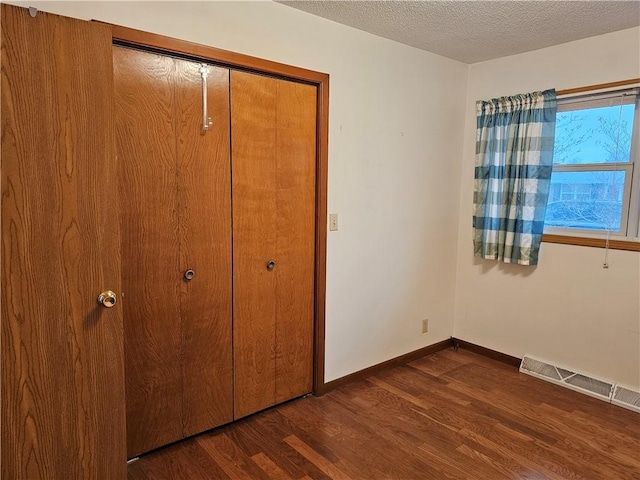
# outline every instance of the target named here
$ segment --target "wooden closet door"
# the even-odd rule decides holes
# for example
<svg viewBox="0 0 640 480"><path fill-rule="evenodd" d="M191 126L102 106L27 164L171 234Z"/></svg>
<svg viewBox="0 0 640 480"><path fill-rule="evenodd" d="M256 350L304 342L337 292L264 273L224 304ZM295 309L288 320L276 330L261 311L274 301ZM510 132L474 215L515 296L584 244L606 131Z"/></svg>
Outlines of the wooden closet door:
<svg viewBox="0 0 640 480"><path fill-rule="evenodd" d="M118 152L121 167L120 194L122 199L123 279L125 294L125 334L128 456L133 456L232 420L231 257L228 70L209 66L208 103L212 126L206 133L202 132L202 82L199 64L162 55L116 47L114 51ZM185 280L186 269L196 272L192 280Z"/></svg>
<svg viewBox="0 0 640 480"><path fill-rule="evenodd" d="M125 369L127 417L127 454L131 457L182 438L182 394L180 302L180 273L177 188L174 75L175 69L173 58L114 46L114 65L117 147L119 169L122 236L122 276L124 295Z"/></svg>
<svg viewBox="0 0 640 480"><path fill-rule="evenodd" d="M181 280L182 364L183 390L183 436L189 436L233 420L232 353L231 200L229 106L229 69L208 66L208 114L212 124L207 132L202 134L202 80L199 71L201 64L176 59L176 116L181 267L182 273L190 268L195 274L191 281Z"/></svg>
<svg viewBox="0 0 640 480"><path fill-rule="evenodd" d="M311 391L312 385L315 202L316 90L313 86L236 71L231 71L231 88L234 296L234 365L235 391L234 414L238 418ZM276 262L272 270L267 267L270 261Z"/></svg>
<svg viewBox="0 0 640 480"><path fill-rule="evenodd" d="M317 87L309 85L279 80L277 90L277 145L276 149L277 207L276 336L276 381L275 402L279 403L312 392L313 356L313 335L315 240L316 104Z"/></svg>
<svg viewBox="0 0 640 480"><path fill-rule="evenodd" d="M57 478L62 479L125 479L126 471L122 311L120 299L120 257L116 167L114 145L111 29L107 26L41 13L32 19L27 10L3 4L1 8L2 26L2 303L1 464L2 478L13 479ZM119 295L113 309L98 305L97 295L111 289Z"/></svg>

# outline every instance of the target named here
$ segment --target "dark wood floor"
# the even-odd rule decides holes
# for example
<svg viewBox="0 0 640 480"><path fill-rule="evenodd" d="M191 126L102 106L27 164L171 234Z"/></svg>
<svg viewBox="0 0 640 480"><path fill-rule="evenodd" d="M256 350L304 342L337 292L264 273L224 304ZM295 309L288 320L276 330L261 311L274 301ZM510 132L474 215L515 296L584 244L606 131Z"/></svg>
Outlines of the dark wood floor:
<svg viewBox="0 0 640 480"><path fill-rule="evenodd" d="M640 415L519 373L517 369L466 351L447 350L334 391L322 397L303 398L150 454L129 465L129 479L340 479L640 479Z"/></svg>

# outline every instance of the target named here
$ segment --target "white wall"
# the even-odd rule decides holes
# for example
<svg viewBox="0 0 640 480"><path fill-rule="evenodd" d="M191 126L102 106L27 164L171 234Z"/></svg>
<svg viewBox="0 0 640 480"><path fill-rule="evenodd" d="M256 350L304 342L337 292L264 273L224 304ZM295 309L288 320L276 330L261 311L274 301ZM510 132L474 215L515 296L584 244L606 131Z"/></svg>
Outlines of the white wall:
<svg viewBox="0 0 640 480"><path fill-rule="evenodd" d="M472 65L470 69L463 160L454 333L456 337L518 357L528 354L604 378L636 387L640 385L640 254L636 252L611 251L608 270L602 268L604 249L542 243L538 268L507 265L474 259L472 251L471 221L475 140L475 117L474 104L476 100L551 88L564 89L640 77L640 27L526 53Z"/></svg>
<svg viewBox="0 0 640 480"><path fill-rule="evenodd" d="M30 2L40 10L87 19L96 19L329 73L330 78L329 211L339 213L339 231L328 233L326 329L326 377L328 381L449 337L453 329L455 274L465 96L468 69L467 65L381 38L271 2L211 2L187 3L149 2ZM429 334L421 335L421 319L430 318Z"/></svg>

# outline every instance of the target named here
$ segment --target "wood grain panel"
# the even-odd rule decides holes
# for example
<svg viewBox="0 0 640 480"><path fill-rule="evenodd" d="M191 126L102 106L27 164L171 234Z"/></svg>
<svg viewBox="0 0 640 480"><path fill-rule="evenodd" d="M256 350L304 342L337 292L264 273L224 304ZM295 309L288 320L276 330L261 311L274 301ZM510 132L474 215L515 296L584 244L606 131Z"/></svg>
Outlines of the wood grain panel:
<svg viewBox="0 0 640 480"><path fill-rule="evenodd" d="M229 94L229 70L223 68L209 67L208 90L208 112L213 124L207 132L202 134L202 81L199 69L201 64L175 59L176 112L181 271L194 270L195 276L191 281L181 280L182 362L183 390L183 436L189 436L233 420L232 338L231 197Z"/></svg>
<svg viewBox="0 0 640 480"><path fill-rule="evenodd" d="M122 238L125 339L127 418L127 450L130 457L182 438L182 391L180 301L180 272L177 214L177 183L175 135L175 96L172 82L175 71L174 59L168 57L114 46L114 63L117 145L119 166Z"/></svg>
<svg viewBox="0 0 640 480"><path fill-rule="evenodd" d="M232 178L233 204L233 235L234 289L233 309L234 315L234 416L238 418L275 404L275 352L276 306L275 291L277 264L274 271L268 271L265 264L271 260L277 261L276 229L277 223L276 118L277 83L275 79L237 71L231 71Z"/></svg>
<svg viewBox="0 0 640 480"><path fill-rule="evenodd" d="M2 4L2 24L2 359L1 460L2 478L21 479L52 478L125 478L125 464L123 332L121 303L108 310L96 303L97 294L106 289L120 291L118 207L114 194L117 188L113 124L111 34L105 26L42 13L31 19L27 10Z"/></svg>
<svg viewBox="0 0 640 480"><path fill-rule="evenodd" d="M276 404L284 401L311 392L313 380L313 339L315 240L316 132L316 86L308 85L278 79L276 108L277 128L276 158L277 166L277 227L276 308Z"/></svg>

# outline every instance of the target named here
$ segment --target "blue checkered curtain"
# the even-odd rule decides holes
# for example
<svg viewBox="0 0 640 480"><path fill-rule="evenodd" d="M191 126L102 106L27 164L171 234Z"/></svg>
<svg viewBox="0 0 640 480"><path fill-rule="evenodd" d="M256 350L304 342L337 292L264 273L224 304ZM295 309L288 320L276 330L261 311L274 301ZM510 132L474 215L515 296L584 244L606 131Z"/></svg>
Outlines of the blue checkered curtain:
<svg viewBox="0 0 640 480"><path fill-rule="evenodd" d="M543 91L477 102L477 132L474 195L474 254L478 257L523 265L536 265L544 226L544 220L550 184L555 133L556 101L555 90Z"/></svg>

